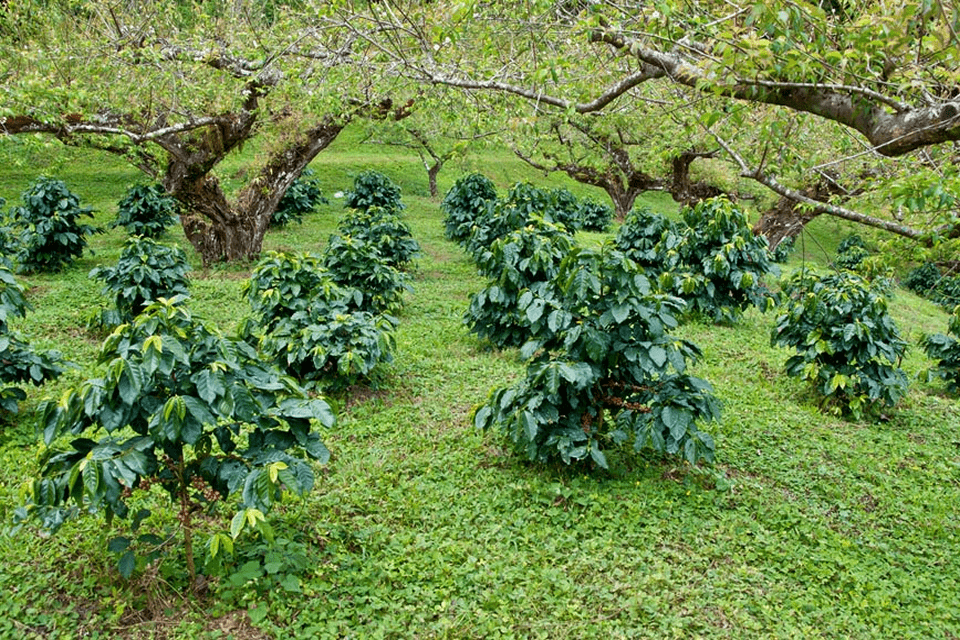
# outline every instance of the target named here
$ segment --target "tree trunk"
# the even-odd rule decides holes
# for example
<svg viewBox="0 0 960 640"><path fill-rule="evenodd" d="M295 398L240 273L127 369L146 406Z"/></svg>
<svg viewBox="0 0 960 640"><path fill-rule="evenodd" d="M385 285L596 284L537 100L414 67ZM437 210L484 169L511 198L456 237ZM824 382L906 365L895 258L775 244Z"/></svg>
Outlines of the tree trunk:
<svg viewBox="0 0 960 640"><path fill-rule="evenodd" d="M763 235L767 238L770 250L775 250L782 240L798 236L809 222L819 216L823 212L810 210L810 208L799 204L794 200L786 197L781 197L775 206L764 213L753 229L754 235ZM807 187L801 191L802 195L817 201L826 203L831 196L846 192L832 176L823 176L816 184Z"/></svg>
<svg viewBox="0 0 960 640"><path fill-rule="evenodd" d="M432 198L437 198L438 194L437 177L442 165L439 161L427 167L427 171L429 187L429 193Z"/></svg>
<svg viewBox="0 0 960 640"><path fill-rule="evenodd" d="M724 195L722 190L705 182L691 183L689 176L690 165L698 158L705 158L714 157L717 152L699 152L693 150L684 152L673 158L672 163L672 182L670 188L670 192L673 199L680 204L692 207L701 201L709 198Z"/></svg>
<svg viewBox="0 0 960 640"><path fill-rule="evenodd" d="M169 164L164 181L165 189L183 205L184 212L181 216L181 223L187 238L201 256L205 267L217 262L248 261L257 259L261 251L263 240L273 214L284 194L311 161L335 139L347 122L328 117L302 135L299 141L281 149L242 189L233 204L227 199L216 177L208 174L212 165L208 160L203 164L197 163L196 158L224 157L201 147L206 153L182 153Z"/></svg>

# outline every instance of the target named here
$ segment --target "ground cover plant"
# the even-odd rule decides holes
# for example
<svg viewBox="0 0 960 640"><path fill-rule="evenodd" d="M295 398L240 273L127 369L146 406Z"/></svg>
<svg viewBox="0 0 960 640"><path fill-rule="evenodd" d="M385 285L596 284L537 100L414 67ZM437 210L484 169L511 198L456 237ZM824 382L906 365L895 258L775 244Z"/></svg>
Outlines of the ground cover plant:
<svg viewBox="0 0 960 640"><path fill-rule="evenodd" d="M698 345L703 357L687 373L710 381L723 407L722 421L705 428L716 440L716 462L709 467L692 467L674 457L609 449L607 471L524 463L498 435L477 430L468 417L493 388L519 382L527 371L516 350L490 350L461 324L470 296L485 285L471 258L449 240L415 153L360 146L349 131L314 168L326 194L348 189L356 173L372 167L389 174L403 188L406 220L423 248L396 332L396 355L377 391L361 386L343 395L336 427L323 433L331 461L315 469L315 489L304 497L289 496L269 514L277 545L261 539L239 543L219 573L211 571L206 591L185 598L169 577L183 574L183 559L168 553L124 581L116 571L118 556L104 551L110 539L123 535L140 544L119 519L72 518L55 537L39 537L31 527L0 539L0 635L32 638L415 637L429 638L558 637L930 638L960 635L960 569L955 561L960 499L956 439L960 410L940 381L915 380L887 422L853 421L822 413L804 382L784 374L785 350L769 345L773 318L748 307L735 327L693 322L676 327L675 336ZM81 367L28 392L18 415L5 417L0 439L0 508L8 524L40 448L35 436L36 406L47 395L54 399L88 378L100 344L83 331L84 318L97 305L101 284L86 277L92 268L116 263L126 237L118 229L90 239L95 251L59 273L18 276L35 311L9 322L40 350L56 348ZM193 267L190 310L230 335L251 308L240 292L252 267L200 268L200 259L177 232L166 238L184 247ZM136 175L90 151L73 152L62 176L97 212L96 225L108 225L117 201ZM463 170L484 169L502 192L520 179L601 199L554 175L544 181L505 150L493 149L467 162ZM907 337L943 332L949 317L939 306L899 289L887 309ZM265 248L287 254L317 252L337 223L333 204L328 215L306 216L302 227L268 232ZM811 247L833 245L852 230L832 220L816 219L784 267L789 273L805 260L824 267L833 257ZM154 514L143 526L180 531L159 486L138 496ZM37 168L0 167L0 195L11 201L31 183ZM934 363L917 348L905 352L901 367L911 380ZM674 217L677 205L656 193L640 204ZM444 168L439 181L447 189L462 172ZM592 234L576 234L581 245L603 239ZM283 284L276 299L294 300Z"/></svg>

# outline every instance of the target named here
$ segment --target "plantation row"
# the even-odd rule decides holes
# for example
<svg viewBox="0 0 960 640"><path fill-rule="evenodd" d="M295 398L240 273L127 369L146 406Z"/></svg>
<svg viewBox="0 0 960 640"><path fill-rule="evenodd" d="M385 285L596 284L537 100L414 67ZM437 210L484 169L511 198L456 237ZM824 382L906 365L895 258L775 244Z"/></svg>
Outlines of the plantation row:
<svg viewBox="0 0 960 640"><path fill-rule="evenodd" d="M38 408L46 450L27 505L16 511L20 522L33 518L52 531L82 510L103 510L107 516L131 517L133 533L150 513L144 509L132 514L127 504L132 492L160 484L178 510L189 573L196 577L192 541L194 509L237 495L241 504L229 535L215 534L204 572L215 573L244 530L269 538L273 535L264 517L285 490L303 494L311 489L315 479L310 460L324 462L330 456L311 422L332 427L336 416L321 394L373 379L376 367L393 359L396 314L402 307L408 267L420 249L403 219L399 188L379 173L360 173L345 201L349 211L319 256L269 253L257 266L243 290L253 312L230 338L190 316L187 258L182 251L138 234L127 240L117 265L91 271L115 304L90 318L88 330L109 332L97 357L102 373ZM15 210L14 224L23 229L0 270L3 383L42 382L60 375L64 364L56 352L34 353L24 338L10 331L5 318L25 315L29 308L11 270L15 260L22 271L58 270L82 254L91 227L76 225L76 218L89 214L61 182L43 179L23 196L24 206ZM135 187L121 203L120 225L126 212L136 211L136 230L156 235L170 222L171 206L155 189ZM152 533L118 538L109 542L124 577L156 558L159 542ZM4 408L15 412L24 392L14 385L3 389ZM320 194L316 189L295 208L300 214L312 208ZM64 435L74 436L69 449L59 449ZM153 550L137 557L137 546ZM34 260L34 251L48 260Z"/></svg>
<svg viewBox="0 0 960 640"><path fill-rule="evenodd" d="M137 532L148 511L127 506L132 491L162 485L182 524L188 569L194 578L194 512L235 496L239 505L228 534L214 533L201 572L217 576L241 535L273 537L265 516L287 490L303 494L315 484L311 461L325 461L330 454L311 425L333 426L336 416L322 394L339 393L356 383L377 384L379 366L392 360L408 268L420 249L403 220L400 189L380 173L360 173L345 200L348 211L320 255L267 253L242 288L252 312L229 338L190 315L187 259L181 250L154 241L175 218L175 207L156 187L134 187L121 202L118 220L131 234L116 265L91 271L113 303L89 319L88 330L109 333L97 357L101 373L40 407L40 425L47 448L27 505L16 512L21 523L34 518L53 531L78 512L91 508L130 519L132 535L110 541L126 577L158 555L156 536ZM714 460L715 444L705 425L720 419L721 408L709 383L686 372L702 355L697 345L672 335L680 323L692 320L735 324L749 306L778 311L771 341L793 349L786 372L809 381L830 408L853 417L880 416L906 393L907 378L897 365L907 346L887 313L888 286L843 269L823 277L803 270L772 293L763 280L777 270L764 238L753 235L741 210L725 199L710 200L684 212L679 223L641 209L631 212L614 237L595 250L579 246L572 233L578 229L605 230L612 211L566 192L517 184L501 199L491 181L475 173L458 180L441 204L447 236L465 249L488 284L472 296L464 319L470 331L498 348L519 347L527 372L517 383L494 390L473 412L476 427L500 431L530 460L607 464L606 452L624 445L682 457L691 464ZM0 281L0 374L2 409L13 412L25 395L19 383L40 384L61 374L64 364L56 352L37 353L6 321L30 309L12 271L58 270L83 253L86 236L99 230L77 221L89 213L62 183L44 179L25 193L5 235ZM951 335L925 337L926 352L939 363L930 371L947 379L953 391L960 381L960 347ZM280 223L298 222L323 196L309 176L291 187ZM960 333L960 315L954 315L949 331Z"/></svg>
<svg viewBox="0 0 960 640"><path fill-rule="evenodd" d="M443 201L447 234L469 253L489 285L473 296L465 320L471 331L499 347L518 346L527 362L526 377L515 385L498 389L474 413L476 426L501 430L531 461L558 458L567 463L587 458L606 468L605 448L631 442L636 451L649 447L658 452L683 455L690 464L714 458L714 440L697 425L719 419L720 408L707 381L684 374L687 366L701 356L698 346L669 334L682 321L697 318L711 322L735 323L749 305L764 311L779 307L771 342L795 350L786 363L787 374L809 381L828 407L853 418L878 417L907 393L907 377L898 366L907 346L886 309L890 283L882 278L868 280L846 268L825 276L804 270L782 283L780 294L773 294L762 280L776 268L764 238L752 234L744 214L726 199L709 200L684 211L679 226L663 216L636 209L627 217L614 239L595 251L577 246L556 207L528 205L549 202L548 194L521 184L500 201L490 180L477 174L459 180ZM926 354L938 361L928 374L946 378L953 390L960 374L960 347L954 337L937 334L923 339ZM839 251L839 267L858 267L867 251L853 240ZM950 331L957 336L960 315L955 314Z"/></svg>

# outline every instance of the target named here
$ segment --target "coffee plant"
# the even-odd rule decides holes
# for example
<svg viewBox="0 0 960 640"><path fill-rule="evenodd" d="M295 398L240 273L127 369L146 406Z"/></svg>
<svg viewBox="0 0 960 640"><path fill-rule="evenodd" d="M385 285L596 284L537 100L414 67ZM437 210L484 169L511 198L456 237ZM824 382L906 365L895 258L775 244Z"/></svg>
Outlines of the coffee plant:
<svg viewBox="0 0 960 640"><path fill-rule="evenodd" d="M271 218L270 223L272 227L283 227L292 223L302 224L304 215L313 212L318 204L328 204L328 200L323 196L318 179L314 177L314 172L309 168L304 170L301 174L292 184L281 199Z"/></svg>
<svg viewBox="0 0 960 640"><path fill-rule="evenodd" d="M635 208L627 215L614 240L617 249L641 266L647 273L656 275L675 268L679 259L677 248L680 241L680 234L676 224L661 214L655 214L644 208Z"/></svg>
<svg viewBox="0 0 960 640"><path fill-rule="evenodd" d="M676 315L684 306L678 298L653 293L652 284L635 263L607 244L600 252L576 248L565 259L542 297L528 299L522 310L536 327L533 338L522 351L533 359L528 362L525 377L513 385L494 390L486 402L475 411L474 422L478 428L501 430L529 460L543 462L558 459L567 464L587 459L604 468L608 466L605 451L630 442L636 453L649 448L660 454L681 455L691 464L714 459L714 439L697 425L719 419L720 407L708 382L685 374L687 364L701 356L697 346L668 334L677 324Z"/></svg>
<svg viewBox="0 0 960 640"><path fill-rule="evenodd" d="M166 228L176 223L177 201L167 194L161 184L148 185L139 184L130 187L118 204L118 212L116 220L111 224L111 228L124 227L129 235L156 238L163 234Z"/></svg>
<svg viewBox="0 0 960 640"><path fill-rule="evenodd" d="M596 232L606 232L609 228L614 216L613 208L607 205L600 204L590 200L584 200L580 202L577 214L579 222L579 226L582 230Z"/></svg>
<svg viewBox="0 0 960 640"><path fill-rule="evenodd" d="M413 260L420 252L420 245L413 237L409 226L403 221L398 212L374 206L364 210L353 209L343 217L338 225L338 229L342 235L347 235L362 241L375 248L390 266L403 271L409 267Z"/></svg>
<svg viewBox="0 0 960 640"><path fill-rule="evenodd" d="M100 228L78 222L81 217L93 217L91 208L80 207L79 198L68 189L63 181L41 176L21 195L22 205L13 208L11 212L13 225L20 229L17 259L20 272L51 272L58 271L82 255L87 243L86 236L103 232Z"/></svg>
<svg viewBox="0 0 960 640"><path fill-rule="evenodd" d="M26 395L23 390L14 385L29 383L38 386L49 380L59 377L63 371L63 363L60 353L56 351L38 352L17 332L10 328L9 321L16 317L24 318L31 308L24 295L24 289L16 280L12 272L6 266L0 266L0 384L4 385L0 390L0 410L15 414L18 410L18 402L25 399Z"/></svg>
<svg viewBox="0 0 960 640"><path fill-rule="evenodd" d="M391 363L396 346L395 331L397 321L389 316L351 309L352 297L342 289L340 295L332 299L314 298L307 308L279 321L270 333L264 335L259 345L260 351L290 375L305 383L316 383L322 387L337 391L360 382L376 382L375 375L379 365Z"/></svg>
<svg viewBox="0 0 960 640"><path fill-rule="evenodd" d="M14 258L17 251L17 237L14 230L9 223L2 211L6 203L4 199L0 197L0 267L5 267L10 270L14 270Z"/></svg>
<svg viewBox="0 0 960 640"><path fill-rule="evenodd" d="M405 208L401 200L401 188L380 172L370 170L363 172L356 176L352 190L345 193L345 207L367 211L371 207L379 207L391 211L399 211Z"/></svg>
<svg viewBox="0 0 960 640"><path fill-rule="evenodd" d="M115 308L101 312L98 317L101 325L113 328L123 322L129 322L143 311L150 303L161 298L186 297L189 291L189 281L186 274L190 269L185 253L180 248L160 244L149 238L136 236L127 240L115 267L97 267L90 272L89 276L104 283L103 293L113 297Z"/></svg>
<svg viewBox="0 0 960 640"><path fill-rule="evenodd" d="M855 234L847 237L839 243L836 256L833 263L836 268L854 271L858 271L865 258L871 255L864 242L860 236Z"/></svg>
<svg viewBox="0 0 960 640"><path fill-rule="evenodd" d="M462 245L469 255L476 261L497 240L527 225L532 215L503 200L497 200L488 207L477 220L470 235Z"/></svg>
<svg viewBox="0 0 960 640"><path fill-rule="evenodd" d="M313 382L329 388L338 389L372 378L377 366L391 361L395 345L394 333L396 322L391 316L377 315L361 309L364 298L360 291L338 287L321 267L317 257L271 253L261 261L243 290L254 312L254 322L242 323L240 333L248 343L256 345L269 360L278 363L289 374L304 382Z"/></svg>
<svg viewBox="0 0 960 640"><path fill-rule="evenodd" d="M660 286L684 299L688 305L688 312L706 317L714 322L736 322L747 307L754 306L765 312L775 305L775 298L761 281L765 275L776 271L764 236L754 236L743 212L726 198L714 198L700 202L693 208L686 208L683 213L683 226L675 249L657 249L660 254L666 256L666 263L678 262L675 270L663 273L660 279Z"/></svg>
<svg viewBox="0 0 960 640"><path fill-rule="evenodd" d="M904 278L902 284L907 288L924 297L929 297L936 289L942 277L942 275L937 265L931 262L927 262L911 270Z"/></svg>
<svg viewBox="0 0 960 640"><path fill-rule="evenodd" d="M782 264L786 263L791 253L795 247L796 240L796 236L788 236L781 239L774 250L771 251L772 259L775 263Z"/></svg>
<svg viewBox="0 0 960 640"><path fill-rule="evenodd" d="M272 331L279 321L307 308L312 298L318 295L328 298L334 295L331 291L340 290L329 274L324 270L318 257L313 255L280 253L270 251L262 258L247 281L241 286L241 295L247 298L257 322L266 331Z"/></svg>
<svg viewBox="0 0 960 640"><path fill-rule="evenodd" d="M351 236L333 235L322 253L321 265L330 275L333 281L342 287L359 292L360 300L358 310L367 311L375 315L385 313L397 313L403 306L402 295L408 288L406 275L390 264L379 252L376 247L365 241Z"/></svg>
<svg viewBox="0 0 960 640"><path fill-rule="evenodd" d="M494 183L487 177L479 173L474 173L459 178L447 193L440 205L441 210L445 215L444 224L447 238L462 244L468 239L474 226L490 204L497 198L497 192Z"/></svg>
<svg viewBox="0 0 960 640"><path fill-rule="evenodd" d="M932 359L937 361L937 365L925 371L922 375L928 381L936 377L946 381L948 392L955 394L960 392L960 340L960 305L954 308L949 322L947 335L941 334L926 335L921 338L920 344L927 356Z"/></svg>
<svg viewBox="0 0 960 640"><path fill-rule="evenodd" d="M476 258L481 273L488 278L488 283L482 290L472 296L465 320L471 331L500 348L522 346L531 336L530 321L520 304L533 297L542 298L544 288L556 275L560 262L574 248L574 240L563 228L534 216L525 227L497 240Z"/></svg>
<svg viewBox="0 0 960 640"><path fill-rule="evenodd" d="M16 511L18 520L38 519L42 526L53 531L79 513L103 511L108 519L132 517L134 530L148 514L141 511L131 514L130 497L156 483L164 488L181 524L183 550L192 585L196 577L193 538L200 508L211 512L221 503L237 495L238 510L230 529L234 539L243 528L258 528L266 513L289 491L303 495L314 485L313 461L325 462L330 455L315 430L315 425L332 426L336 418L324 399L310 396L295 382L264 362L252 347L239 340L228 338L193 317L176 299L159 301L106 338L98 357L101 375L66 391L58 401L45 401L40 408L40 427L46 447L38 476L30 487L27 504ZM111 540L110 550L122 552L118 568L128 577L138 562L127 538ZM64 449L65 436L72 438Z"/></svg>
<svg viewBox="0 0 960 640"><path fill-rule="evenodd" d="M796 353L786 361L786 374L808 381L823 399L822 405L855 419L879 416L884 408L893 407L907 391L907 378L898 365L905 352L906 344L888 313L886 298L861 277L848 271L822 276L801 272L781 284L787 298L773 330L771 344L792 348Z"/></svg>
<svg viewBox="0 0 960 640"><path fill-rule="evenodd" d="M541 217L548 221L564 225L572 233L580 228L579 204L575 196L566 189L559 188L548 191L536 187L529 183L522 182L514 184L503 201L508 205L513 207L523 216L527 219L533 216Z"/></svg>

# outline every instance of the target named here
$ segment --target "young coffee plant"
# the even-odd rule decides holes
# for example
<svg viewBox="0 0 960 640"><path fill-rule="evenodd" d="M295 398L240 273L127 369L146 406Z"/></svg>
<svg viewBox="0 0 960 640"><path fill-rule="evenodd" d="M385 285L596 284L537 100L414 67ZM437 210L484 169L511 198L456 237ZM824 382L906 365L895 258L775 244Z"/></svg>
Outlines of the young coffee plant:
<svg viewBox="0 0 960 640"><path fill-rule="evenodd" d="M399 312L403 304L402 294L409 288L406 282L407 276L387 262L376 247L363 240L349 236L333 235L322 253L321 262L322 266L330 275L334 282L342 287L358 291L361 298L357 310L367 311L375 315L384 313L391 314Z"/></svg>
<svg viewBox="0 0 960 640"><path fill-rule="evenodd" d="M543 298L543 289L556 275L560 262L574 248L574 241L564 228L534 216L525 227L497 240L476 258L481 273L488 278L488 284L472 297L464 320L472 332L500 348L521 346L531 338L530 321L520 304L533 297Z"/></svg>
<svg viewBox="0 0 960 640"><path fill-rule="evenodd" d="M345 194L344 206L350 208L364 210L374 207L379 207L391 211L400 211L406 207L401 201L401 188L380 172L369 170L358 174L354 181L353 189Z"/></svg>
<svg viewBox="0 0 960 640"><path fill-rule="evenodd" d="M100 228L80 223L80 217L93 217L90 208L80 207L79 198L68 189L64 182L41 176L21 195L22 205L13 208L11 214L14 226L20 229L17 259L20 272L53 272L58 271L82 255L87 243L86 236L104 232Z"/></svg>
<svg viewBox="0 0 960 640"><path fill-rule="evenodd" d="M683 224L675 251L678 265L675 270L661 274L660 285L664 290L670 291L687 301L689 313L703 316L714 322L735 323L747 307L754 306L765 312L775 306L775 298L764 285L762 279L766 274L776 272L765 237L753 235L744 213L726 198L712 198L683 211ZM673 260L672 251L659 249L669 262Z"/></svg>
<svg viewBox="0 0 960 640"><path fill-rule="evenodd" d="M244 290L254 312L254 321L241 324L241 334L248 343L256 345L269 360L277 363L289 374L304 382L313 382L332 389L340 389L363 380L371 380L377 366L391 361L395 345L394 333L396 322L391 316L378 315L362 310L363 296L359 291L339 287L320 266L318 259L310 256L271 253L261 261Z"/></svg>
<svg viewBox="0 0 960 640"><path fill-rule="evenodd" d="M920 345L928 357L937 361L936 365L920 375L928 381L936 377L946 381L948 392L956 394L960 391L960 340L960 305L954 308L949 322L947 335L941 334L926 335L921 338Z"/></svg>
<svg viewBox="0 0 960 640"><path fill-rule="evenodd" d="M473 416L476 427L500 430L530 460L543 462L558 459L568 464L588 459L604 469L608 466L605 451L630 442L636 453L648 448L660 454L681 455L691 464L714 459L714 438L699 429L700 423L719 419L720 406L708 383L685 373L687 364L700 356L697 346L668 334L678 324L674 315L684 307L678 298L653 293L651 283L634 262L608 245L598 252L576 248L563 262L543 297L529 299L523 310L532 323L537 323L534 338L522 350L533 358L528 363L525 377L514 385L494 390Z"/></svg>
<svg viewBox="0 0 960 640"><path fill-rule="evenodd" d="M163 234L166 228L176 223L177 204L176 200L167 194L161 185L157 184L149 185L140 184L130 187L118 204L118 212L116 220L111 224L112 228L123 226L129 235L156 238Z"/></svg>
<svg viewBox="0 0 960 640"><path fill-rule="evenodd" d="M476 263L482 254L490 248L495 241L527 225L533 214L518 208L504 200L496 200L478 217L469 237L461 244Z"/></svg>
<svg viewBox="0 0 960 640"><path fill-rule="evenodd" d="M395 331L397 322L393 317L352 309L353 297L349 291L340 290L340 295L327 300L319 296L311 300L307 308L279 321L270 333L264 335L259 344L260 351L287 373L303 383L314 383L323 388L337 391L361 382L375 383L378 366L392 362L396 346Z"/></svg>
<svg viewBox="0 0 960 640"><path fill-rule="evenodd" d="M149 238L136 236L127 240L115 267L96 267L88 274L104 283L103 294L113 297L115 308L99 312L98 320L101 325L111 328L124 322L128 322L145 310L148 305L160 298L187 297L189 290L189 281L186 274L190 269L185 253L180 248L160 244Z"/></svg>
<svg viewBox="0 0 960 640"><path fill-rule="evenodd" d="M907 391L907 378L898 365L907 347L888 311L886 298L861 277L848 271L822 276L800 271L794 277L783 282L782 288L787 298L773 330L771 344L792 348L796 353L786 361L786 374L809 381L823 400L823 406L857 419L879 416L884 408L893 407Z"/></svg>
<svg viewBox="0 0 960 640"><path fill-rule="evenodd" d="M627 215L614 240L617 249L633 260L650 275L656 275L676 268L679 258L677 252L680 236L677 225L663 215L650 212L648 208L635 208Z"/></svg>
<svg viewBox="0 0 960 640"><path fill-rule="evenodd" d="M376 249L389 265L399 270L406 270L420 251L420 245L413 237L409 226L405 223L397 212L374 206L364 210L353 209L340 220L338 229L342 235L347 235L365 242Z"/></svg>
<svg viewBox="0 0 960 640"><path fill-rule="evenodd" d="M836 256L834 262L834 266L839 269L845 269L853 271L858 271L865 258L867 258L870 254L864 242L860 236L855 234L847 237L839 243Z"/></svg>
<svg viewBox="0 0 960 640"><path fill-rule="evenodd" d="M313 212L318 204L328 204L328 200L323 196L318 179L314 177L314 172L309 168L304 170L288 189L282 198L271 218L270 225L274 227L282 227L292 223L302 224L304 215Z"/></svg>
<svg viewBox="0 0 960 640"><path fill-rule="evenodd" d="M774 250L771 251L771 255L772 259L775 263L782 264L786 263L791 253L795 247L796 240L796 236L788 236L781 239Z"/></svg>
<svg viewBox="0 0 960 640"><path fill-rule="evenodd" d="M0 266L0 386L0 410L15 414L18 410L18 402L26 398L24 391L15 385L30 383L37 386L60 376L64 369L61 354L56 351L38 352L17 332L10 328L9 321L16 317L24 317L31 308L24 295L24 289L16 280L12 272L6 266Z"/></svg>
<svg viewBox="0 0 960 640"><path fill-rule="evenodd" d="M607 205L600 204L590 200L582 200L579 205L577 216L579 220L579 226L583 231L601 232L606 232L609 228L614 216L613 208Z"/></svg>
<svg viewBox="0 0 960 640"><path fill-rule="evenodd" d="M14 260L17 250L17 235L2 211L7 201L0 197L0 267L5 267L12 271L15 269Z"/></svg>
<svg viewBox="0 0 960 640"><path fill-rule="evenodd" d="M16 511L19 519L35 518L46 528L56 530L67 519L81 513L103 511L108 519L130 516L130 495L157 483L164 488L181 524L185 558L192 585L196 577L193 536L198 523L197 511L237 496L238 510L232 526L233 537L245 527L255 528L286 491L303 494L314 486L313 461L325 462L330 457L314 426L332 427L335 414L322 398L310 396L292 380L264 362L254 350L241 341L225 337L193 317L178 300L163 300L152 305L131 323L122 325L105 341L98 358L102 375L66 391L58 401L47 401L40 407L40 425L47 448L41 458L41 468L30 488L27 504ZM126 576L137 566L133 551L112 540L111 550L124 550L119 567ZM145 515L139 511L132 518L137 527ZM64 450L65 436L72 438Z"/></svg>
<svg viewBox="0 0 960 640"><path fill-rule="evenodd" d="M943 276L935 263L927 262L911 270L905 277L902 282L905 287L924 297L928 297L934 292Z"/></svg>
<svg viewBox="0 0 960 640"><path fill-rule="evenodd" d="M490 179L479 173L474 173L459 178L447 193L440 205L441 210L445 215L444 224L447 238L462 244L468 239L474 227L487 208L497 197L496 187Z"/></svg>
<svg viewBox="0 0 960 640"><path fill-rule="evenodd" d="M522 182L514 184L503 201L508 205L512 206L523 216L527 219L534 216L541 217L548 221L564 225L572 233L580 228L579 204L575 196L566 189L560 188L548 191L539 188L529 183Z"/></svg>
<svg viewBox="0 0 960 640"><path fill-rule="evenodd" d="M241 294L250 304L257 323L267 332L273 331L279 321L307 308L312 298L319 295L329 299L331 290L339 288L328 273L323 268L319 257L305 254L280 253L270 251L262 258L247 281L242 285Z"/></svg>

